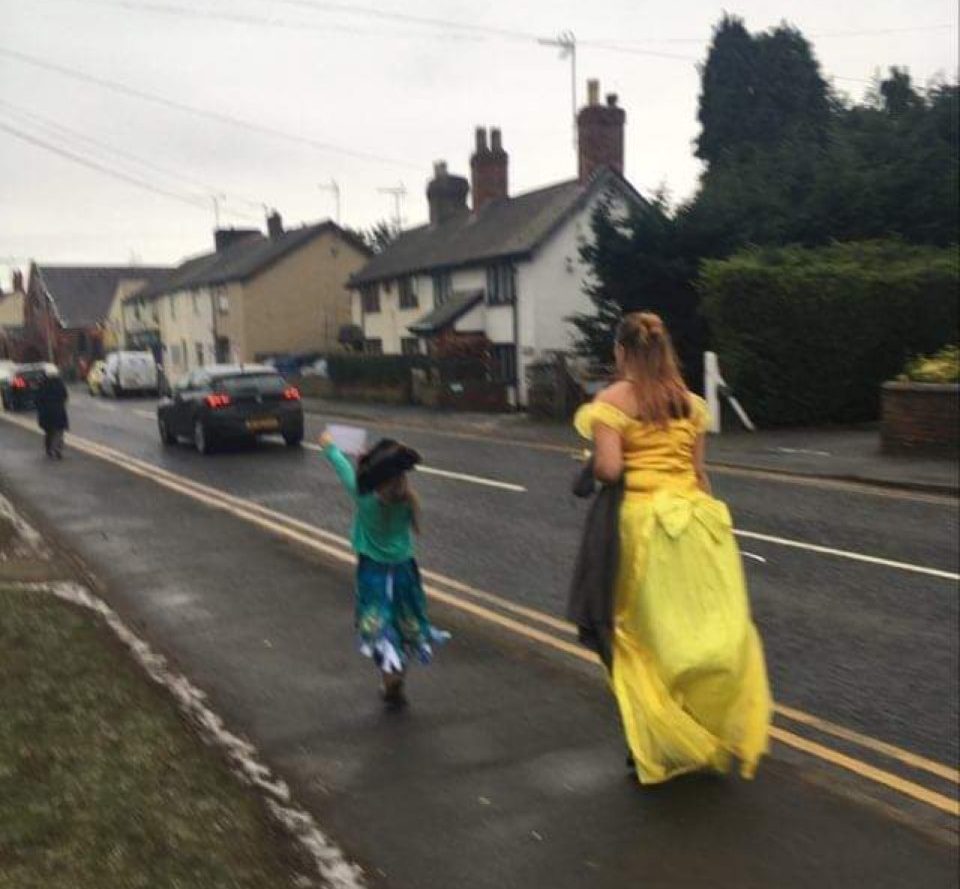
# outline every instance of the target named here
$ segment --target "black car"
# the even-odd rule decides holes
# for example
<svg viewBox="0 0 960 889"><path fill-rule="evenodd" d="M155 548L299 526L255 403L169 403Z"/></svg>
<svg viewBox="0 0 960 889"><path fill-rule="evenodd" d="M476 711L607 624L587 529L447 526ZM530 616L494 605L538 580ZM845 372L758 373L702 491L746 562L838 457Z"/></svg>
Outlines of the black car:
<svg viewBox="0 0 960 889"><path fill-rule="evenodd" d="M4 409L12 411L25 411L34 409L36 394L48 371L53 365L38 363L15 366L8 379L3 380L1 396Z"/></svg>
<svg viewBox="0 0 960 889"><path fill-rule="evenodd" d="M170 393L160 401L157 412L159 434L163 444L174 444L181 437L191 439L200 453L207 454L220 442L275 434L282 436L288 446L299 446L304 436L304 415L299 391L270 367L258 365L214 365L193 371L175 385Z"/></svg>

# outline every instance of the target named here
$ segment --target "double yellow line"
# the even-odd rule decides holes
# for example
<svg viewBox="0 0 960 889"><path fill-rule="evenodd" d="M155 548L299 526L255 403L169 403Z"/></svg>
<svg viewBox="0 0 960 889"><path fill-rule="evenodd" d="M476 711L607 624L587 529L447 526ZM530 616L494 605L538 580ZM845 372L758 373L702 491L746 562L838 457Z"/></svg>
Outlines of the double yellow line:
<svg viewBox="0 0 960 889"><path fill-rule="evenodd" d="M98 443L71 435L68 440L72 448L170 490L227 513L342 563L353 564L354 558L346 538L248 500L191 480ZM575 641L576 629L571 623L429 570L424 569L425 593L435 600L534 642L586 662L599 665L598 658ZM960 816L959 800L776 725L771 728L771 736L781 743L953 816ZM782 704L775 704L775 712L779 718L864 749L914 770L925 772L953 785L960 785L960 770ZM36 427L21 419L5 415L2 419L36 433Z"/></svg>

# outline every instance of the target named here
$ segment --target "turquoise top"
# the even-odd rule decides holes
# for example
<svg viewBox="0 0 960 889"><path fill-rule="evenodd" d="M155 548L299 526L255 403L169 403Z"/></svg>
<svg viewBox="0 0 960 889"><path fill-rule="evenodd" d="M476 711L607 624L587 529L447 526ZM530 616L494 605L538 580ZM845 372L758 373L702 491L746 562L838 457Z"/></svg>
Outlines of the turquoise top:
<svg viewBox="0 0 960 889"><path fill-rule="evenodd" d="M359 495L355 470L348 458L335 445L331 444L324 449L324 454L355 503L356 509L351 532L351 544L356 553L384 564L399 564L414 558L415 552L412 530L412 514L409 504L383 504L375 494Z"/></svg>

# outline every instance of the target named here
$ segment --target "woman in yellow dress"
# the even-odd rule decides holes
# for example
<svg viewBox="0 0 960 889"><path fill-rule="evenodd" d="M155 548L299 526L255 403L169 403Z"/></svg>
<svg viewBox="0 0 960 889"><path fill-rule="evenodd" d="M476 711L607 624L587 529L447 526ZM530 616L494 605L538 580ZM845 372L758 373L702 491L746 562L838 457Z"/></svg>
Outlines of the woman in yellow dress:
<svg viewBox="0 0 960 889"><path fill-rule="evenodd" d="M624 318L617 331L615 352L620 378L578 411L574 422L579 433L594 442L595 476L603 483L625 482L619 525L620 545L615 587L610 682L617 701L634 769L641 784L659 783L686 772L704 770L727 771L733 758L739 759L742 776L752 777L767 747L772 705L761 643L751 615L739 553L728 508L712 496L704 465L707 405L684 386L670 337L658 315L634 312Z"/></svg>

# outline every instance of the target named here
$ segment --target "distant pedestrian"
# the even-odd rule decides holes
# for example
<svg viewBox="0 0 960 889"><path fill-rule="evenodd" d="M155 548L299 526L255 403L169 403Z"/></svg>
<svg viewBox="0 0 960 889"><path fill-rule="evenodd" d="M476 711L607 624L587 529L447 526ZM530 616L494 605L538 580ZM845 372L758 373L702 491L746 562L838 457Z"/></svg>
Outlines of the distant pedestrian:
<svg viewBox="0 0 960 889"><path fill-rule="evenodd" d="M704 770L727 771L733 757L740 759L742 775L752 777L767 746L772 706L760 637L752 621L741 563L727 506L712 497L704 465L706 404L684 386L670 337L659 316L649 313L627 314L617 329L615 355L620 378L576 413L575 428L594 443L595 478L608 485L622 485L618 510L593 509L590 522L617 526L603 541L588 525L571 593L569 616L580 625L581 638L592 641L606 661L629 748L629 764L642 784L659 783L686 772Z"/></svg>
<svg viewBox="0 0 960 889"><path fill-rule="evenodd" d="M44 443L47 456L52 459L63 459L64 433L69 427L66 405L69 397L67 389L58 371L53 367L46 371L35 397L38 424L44 432Z"/></svg>
<svg viewBox="0 0 960 889"><path fill-rule="evenodd" d="M393 440L383 439L359 458L357 471L334 442L328 431L318 439L325 455L353 500L355 509L351 541L358 558L355 592L355 622L361 652L374 660L381 673L383 699L388 706L399 707L405 705L404 681L409 658L415 655L422 663L430 663L435 645L449 640L449 634L439 630L430 623L415 553L414 535L419 531L420 505L406 474L421 460L417 452Z"/></svg>

